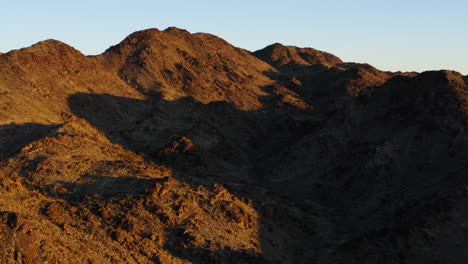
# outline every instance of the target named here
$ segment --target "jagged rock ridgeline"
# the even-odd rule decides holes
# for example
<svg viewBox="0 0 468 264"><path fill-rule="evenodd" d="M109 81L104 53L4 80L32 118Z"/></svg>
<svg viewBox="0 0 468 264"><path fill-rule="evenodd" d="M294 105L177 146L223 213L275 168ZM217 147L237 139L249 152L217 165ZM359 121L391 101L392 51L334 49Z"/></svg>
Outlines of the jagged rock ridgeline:
<svg viewBox="0 0 468 264"><path fill-rule="evenodd" d="M86 56L68 45L55 40L44 41L30 47L0 55L0 246L1 263L331 263L465 263L468 239L464 234L467 202L465 192L468 159L467 130L468 98L467 77L451 70L419 73L383 72L367 64L348 63L331 54L313 49L274 44L253 53L233 46L218 37L203 33L192 34L177 27L163 30L152 29L135 32L99 56Z"/></svg>

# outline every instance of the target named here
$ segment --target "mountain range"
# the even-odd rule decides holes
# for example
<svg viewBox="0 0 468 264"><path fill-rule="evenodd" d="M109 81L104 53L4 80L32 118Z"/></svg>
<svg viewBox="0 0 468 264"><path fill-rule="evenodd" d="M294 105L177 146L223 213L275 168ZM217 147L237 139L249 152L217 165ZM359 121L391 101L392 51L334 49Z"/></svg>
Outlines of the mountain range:
<svg viewBox="0 0 468 264"><path fill-rule="evenodd" d="M332 54L314 49L274 44L254 52L235 47L218 37L171 27L163 31L151 29L136 32L98 56L86 56L67 44L54 40L46 40L29 47L0 54L0 263L379 263L465 263L468 259L468 184L467 171L468 77L454 71L404 72L385 72L367 64L345 62Z"/></svg>

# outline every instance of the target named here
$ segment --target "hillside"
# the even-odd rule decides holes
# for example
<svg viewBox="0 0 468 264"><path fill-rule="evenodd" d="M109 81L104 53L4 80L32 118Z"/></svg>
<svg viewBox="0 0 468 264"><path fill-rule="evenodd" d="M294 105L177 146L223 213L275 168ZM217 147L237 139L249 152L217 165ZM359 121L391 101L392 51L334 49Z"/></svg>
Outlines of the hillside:
<svg viewBox="0 0 468 264"><path fill-rule="evenodd" d="M179 28L151 29L136 32L98 56L86 56L68 45L55 40L48 40L0 56L0 263L375 263L466 263L466 220L468 216L466 195L468 154L467 135L468 96L467 77L451 70L419 73L383 72L367 64L344 62L334 55L313 49L274 44L253 53L233 46L218 37L204 33L192 34Z"/></svg>

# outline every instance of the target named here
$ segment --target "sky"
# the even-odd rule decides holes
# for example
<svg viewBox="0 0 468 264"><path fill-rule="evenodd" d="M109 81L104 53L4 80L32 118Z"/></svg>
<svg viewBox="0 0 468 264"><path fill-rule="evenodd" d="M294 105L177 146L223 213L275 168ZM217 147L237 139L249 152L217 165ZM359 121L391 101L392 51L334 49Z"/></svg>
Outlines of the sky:
<svg viewBox="0 0 468 264"><path fill-rule="evenodd" d="M204 32L216 35L238 47L254 51L276 42L302 47L310 47L332 53L345 61L353 62L368 63L382 70L395 71L418 71L446 69L460 71L463 75L468 75L468 1L458 0L404 0L372 0L307 0L294 1L260 0L215 1L201 0L182 1L178 0L154 1L134 0L130 1L86 0L77 1L73 0L47 1L0 0L0 53L28 46L45 39L57 39L74 47L87 55L95 55L104 52L108 47L117 44L132 32L150 28L164 29L171 26L183 28L193 33Z"/></svg>

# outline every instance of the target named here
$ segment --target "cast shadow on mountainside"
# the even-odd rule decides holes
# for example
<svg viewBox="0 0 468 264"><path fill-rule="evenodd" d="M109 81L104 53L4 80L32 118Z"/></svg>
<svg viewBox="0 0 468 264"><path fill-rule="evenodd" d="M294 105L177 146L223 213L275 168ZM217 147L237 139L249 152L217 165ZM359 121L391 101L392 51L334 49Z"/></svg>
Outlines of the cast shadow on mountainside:
<svg viewBox="0 0 468 264"><path fill-rule="evenodd" d="M57 125L46 125L34 123L26 123L24 124L18 124L0 125L0 160L8 157L8 156L24 147L30 143L40 139L48 135L49 132L58 127Z"/></svg>
<svg viewBox="0 0 468 264"><path fill-rule="evenodd" d="M81 94L70 95L69 105L75 115L85 119L106 135L112 142L117 143L134 152L144 154L146 158L197 176L220 178L227 181L250 183L263 180L258 173L253 173L255 163L261 155L270 153L272 145L268 144L270 140L275 139L275 147L279 148L305 129L310 129L313 125L301 115L296 119L290 115L283 115L284 111L280 110L252 110L248 111L240 110L229 103L221 101L204 104L189 97L184 97L174 101L163 100L158 94L148 95L148 100L142 100L105 95ZM298 113L309 115L303 109L297 109Z"/></svg>
<svg viewBox="0 0 468 264"><path fill-rule="evenodd" d="M174 101L167 101L156 95L150 95L147 101L106 95L84 94L75 94L69 97L69 105L74 114L85 119L106 135L111 141L137 153L143 153L146 159L173 169L177 172L174 176L196 188L201 184L211 189L214 183L222 183L230 192L243 199L252 200L260 218L258 229L263 255L251 255L255 252L238 252L227 249L219 252L211 252L212 258L232 261L241 260L248 263L250 259L276 259L282 255L290 255L291 259L304 260L311 254L308 248L318 242L311 238L316 230L300 230L297 224L303 215L289 216L294 214L288 206L272 200L267 205L257 202L264 199L262 185L265 180L263 165L258 164L270 151L280 151L283 144L289 144L291 138L306 128L309 124L300 120L294 120L273 111L269 112L265 110L249 111L240 110L226 102L215 102L203 104L191 98L187 97ZM200 248L186 248L179 256L193 256L193 262L201 261L208 251ZM292 225L286 229L292 232L286 235L278 233L271 225L280 220L282 224ZM244 187L237 187L238 183L256 186L254 192L247 191ZM176 237L177 231L168 230ZM270 144L269 140L275 140L275 145ZM176 239L169 243L177 243ZM277 245L282 245L280 250Z"/></svg>
<svg viewBox="0 0 468 264"><path fill-rule="evenodd" d="M69 202L76 202L86 196L91 196L98 200L118 199L127 196L134 196L142 193L151 186L157 183L162 183L166 181L166 178L153 178L123 177L95 176L93 175L80 175L81 182L75 183L64 181L56 181L51 187L55 188L54 193L55 198L60 198ZM46 185L44 189L50 187ZM62 189L58 191L55 189Z"/></svg>
<svg viewBox="0 0 468 264"><path fill-rule="evenodd" d="M212 263L257 263L261 264L271 263L271 261L266 261L262 253L251 252L243 250L239 251L235 251L227 248L222 250L213 251L201 248L196 248L184 247L182 241L190 239L187 235L183 233L183 230L173 229L168 229L167 231L170 235L170 239L166 243L165 247L169 250L176 256L186 259L192 263L204 263L208 260Z"/></svg>
<svg viewBox="0 0 468 264"><path fill-rule="evenodd" d="M467 182L463 176L466 171L467 145L464 139L464 112L459 110L465 99L460 95L463 88L452 85L448 80L454 76L444 72L428 72L416 77L394 77L383 85L367 90L357 98L349 97L338 105L332 103L327 111L319 111L318 115L296 111L268 110L240 111L227 102L200 103L189 97L174 101L166 101L155 95L144 101L107 95L76 94L69 97L69 104L74 114L87 120L105 134L112 141L132 151L144 153L147 159L179 171L181 180L194 185L221 183L235 194L254 200L250 191L237 191L247 186L285 195L292 201L302 200L301 204L318 203L333 212L331 217L335 226L329 243L333 249L350 259L356 259L360 252L352 249L371 250L376 252L374 264L383 262L388 250L374 244L391 244L393 250L406 252L405 246L392 244L395 239L406 239L429 221L433 215L447 214L453 195ZM259 228L264 256L276 255L275 248L268 243L272 241L266 222L280 216L282 212L268 213L277 206L255 204L261 218ZM309 252L302 246L291 244L289 249L299 248L296 260L313 260L326 253L309 250L317 241L310 242L311 234L308 239L292 238L290 243L308 244ZM348 263L332 255L327 255L332 263ZM248 183L243 187L235 189L235 183ZM401 262L404 256L393 256ZM293 218L286 214L284 218ZM301 221L307 218L300 216ZM314 226L308 223L303 226Z"/></svg>

